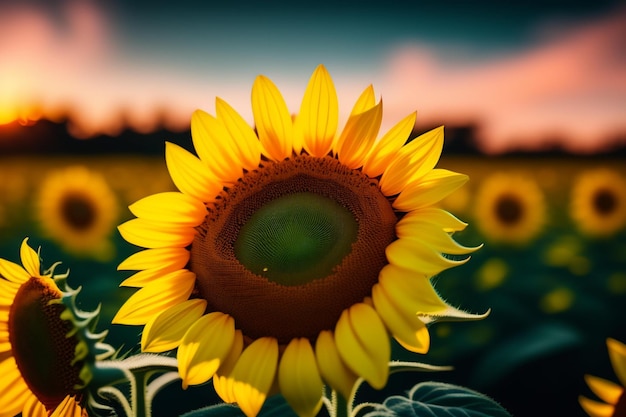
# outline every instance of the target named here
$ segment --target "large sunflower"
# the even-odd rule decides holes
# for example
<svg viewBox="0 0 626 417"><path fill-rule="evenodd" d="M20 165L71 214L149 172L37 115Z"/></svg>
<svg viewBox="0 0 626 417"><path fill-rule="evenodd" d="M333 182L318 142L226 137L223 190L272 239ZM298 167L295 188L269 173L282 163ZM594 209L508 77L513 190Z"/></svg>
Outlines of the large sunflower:
<svg viewBox="0 0 626 417"><path fill-rule="evenodd" d="M83 166L78 165L63 168L53 171L45 177L40 186L36 202L36 216L43 231L49 237L60 243L68 252L78 255L86 255L106 260L111 258L114 248L109 239L116 223L119 209L115 195L102 175Z"/></svg>
<svg viewBox="0 0 626 417"><path fill-rule="evenodd" d="M525 244L535 237L544 225L546 208L543 194L537 183L522 174L500 172L488 177L479 185L475 199L474 213L478 228L487 239L497 242L516 244Z"/></svg>
<svg viewBox="0 0 626 417"><path fill-rule="evenodd" d="M606 168L596 168L582 173L577 179L572 189L571 206L571 215L580 230L587 235L599 237L609 237L626 226L626 180L616 171Z"/></svg>
<svg viewBox="0 0 626 417"><path fill-rule="evenodd" d="M21 412L25 416L86 416L87 412L80 404L83 398L82 389L90 379L90 372L87 363L91 351L86 338L97 340L103 335L91 336L86 329L79 330L72 312L64 304L62 299L69 294L62 291L57 284L64 275L53 275L53 268L41 274L39 255L24 240L20 251L22 266L0 258L0 376L0 416L12 417Z"/></svg>
<svg viewBox="0 0 626 417"><path fill-rule="evenodd" d="M592 417L621 417L626 416L626 396L624 388L626 385L626 345L612 338L608 338L607 341L609 356L612 366L621 384L620 385L605 379L589 375L585 375L585 380L590 388L603 402L594 401L583 396L579 396L579 402L583 409Z"/></svg>
<svg viewBox="0 0 626 417"><path fill-rule="evenodd" d="M224 100L216 99L216 118L198 109L191 117L192 140L199 158L172 143L166 143L166 164L179 192L167 192L145 197L129 207L137 217L119 226L120 233L128 242L146 248L121 263L118 269L139 271L121 284L139 288L118 311L113 323L144 326L141 343L143 351L160 352L176 348L182 386L204 383L212 378L218 394L227 402L236 402L248 417L256 415L269 394L280 392L299 416L315 415L322 405L323 380L347 399L358 376L377 389L387 384L390 349L389 333L409 351L424 353L430 348L426 324L439 316L475 317L448 306L433 289L429 278L445 269L466 262L441 254L463 255L475 250L456 244L449 233L464 229L465 223L434 205L467 181L467 176L435 167L443 145L443 128L437 128L405 144L416 119L411 113L377 141L382 115L382 102L376 103L371 85L360 95L343 130L337 135L338 103L333 81L322 65L311 76L298 114L293 120L277 87L265 76L256 77L252 91L252 107L257 133Z"/></svg>

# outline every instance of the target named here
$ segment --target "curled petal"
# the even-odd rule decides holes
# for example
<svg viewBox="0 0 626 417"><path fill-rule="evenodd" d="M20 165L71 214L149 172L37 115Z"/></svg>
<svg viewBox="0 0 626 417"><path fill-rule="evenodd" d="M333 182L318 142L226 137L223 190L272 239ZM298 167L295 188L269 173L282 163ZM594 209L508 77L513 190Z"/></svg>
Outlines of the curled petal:
<svg viewBox="0 0 626 417"><path fill-rule="evenodd" d="M25 238L22 242L20 249L20 255L22 264L28 273L33 277L40 277L40 260L38 255L28 244L28 238Z"/></svg>
<svg viewBox="0 0 626 417"><path fill-rule="evenodd" d="M338 123L338 101L334 85L329 74L323 65L319 65L316 69L311 77L303 98L298 118L299 129L302 133L303 146L310 155L318 157L322 157L328 154L332 147Z"/></svg>
<svg viewBox="0 0 626 417"><path fill-rule="evenodd" d="M430 314L443 313L449 307L445 302L438 294L430 282L430 280L423 276L419 276L416 272L391 264L382 268L379 274L379 280L378 285L383 287L385 294L400 308L413 314Z"/></svg>
<svg viewBox="0 0 626 417"><path fill-rule="evenodd" d="M204 163L196 157L178 145L166 141L166 164L171 178L179 191L205 203L213 202L223 187L222 182L212 175Z"/></svg>
<svg viewBox="0 0 626 417"><path fill-rule="evenodd" d="M280 387L281 393L294 411L301 417L314 417L322 407L323 383L317 365L314 352L308 339L304 338L297 338L291 340L283 353L278 370L278 380Z"/></svg>
<svg viewBox="0 0 626 417"><path fill-rule="evenodd" d="M384 325L375 310L367 304L358 303L343 311L335 330L335 338L338 351L344 363L354 372L376 389L382 389L386 384L389 372L388 366L391 350L388 336Z"/></svg>
<svg viewBox="0 0 626 417"><path fill-rule="evenodd" d="M267 157L274 160L279 161L291 156L293 143L293 123L289 112L285 102L278 88L266 77L261 75L257 77L253 85L252 92L252 108L259 139Z"/></svg>
<svg viewBox="0 0 626 417"><path fill-rule="evenodd" d="M430 339L428 331L425 325L417 316L414 311L416 306L410 308L406 305L397 305L395 299L387 293L382 285L376 284L372 289L372 297L375 308L385 324L397 341L408 350L413 352L425 354L429 348Z"/></svg>
<svg viewBox="0 0 626 417"><path fill-rule="evenodd" d="M58 405L50 416L51 417L81 417L86 415L82 408L76 400L75 396L66 396L62 402Z"/></svg>
<svg viewBox="0 0 626 417"><path fill-rule="evenodd" d="M142 325L146 323L155 316L172 306L179 304L188 299L193 289L195 282L195 273L185 270L181 270L179 274L174 275L169 279L156 281L140 289L132 295L129 298L120 308L111 322L117 324Z"/></svg>
<svg viewBox="0 0 626 417"><path fill-rule="evenodd" d="M479 249L483 245L476 247L465 247L454 240L451 235L445 232L444 230L433 224L425 221L416 221L415 217L407 218L405 215L396 225L396 234L398 238L403 239L415 240L417 245L420 242L429 246L438 252L458 255L471 253Z"/></svg>
<svg viewBox="0 0 626 417"><path fill-rule="evenodd" d="M381 191L388 196L392 196L400 193L408 183L416 181L432 170L438 162L443 146L443 127L439 127L423 134L414 139L399 150L393 160L386 168L382 175L380 182Z"/></svg>
<svg viewBox="0 0 626 417"><path fill-rule="evenodd" d="M204 313L207 304L205 300L199 299L191 299L170 307L159 314L146 323L142 333L141 343L142 351L147 352L164 352L176 348L180 343L185 333Z"/></svg>
<svg viewBox="0 0 626 417"><path fill-rule="evenodd" d="M152 221L159 221L189 226L197 226L201 224L206 214L206 206L199 200L186 194L177 192L164 192L145 197L141 199L129 206L130 211L137 217Z"/></svg>
<svg viewBox="0 0 626 417"><path fill-rule="evenodd" d="M461 231L465 229L468 223L463 222L447 211L436 207L426 207L421 209L408 212L402 219L406 222L422 222L435 225L447 232Z"/></svg>
<svg viewBox="0 0 626 417"><path fill-rule="evenodd" d="M412 182L407 185L393 203L393 207L400 211L406 211L417 210L434 204L446 197L466 183L469 178L467 175L454 172L443 169L436 169L423 176L421 180Z"/></svg>
<svg viewBox="0 0 626 417"><path fill-rule="evenodd" d="M258 414L274 382L277 368L279 351L277 340L269 337L263 337L256 340L243 351L236 364L232 372L228 378L232 380L232 391L235 401L247 417L253 417Z"/></svg>
<svg viewBox="0 0 626 417"><path fill-rule="evenodd" d="M255 132L237 112L227 103L219 98L216 98L216 110L217 118L221 121L228 132L239 154L239 157L242 167L247 170L252 170L258 167L261 156L261 146L258 138Z"/></svg>
<svg viewBox="0 0 626 417"><path fill-rule="evenodd" d="M213 312L203 316L195 321L193 325L186 332L178 349L177 356L180 375L184 390L190 385L196 385L206 382L212 377L228 355L235 340L235 330L234 319L229 315L219 312Z"/></svg>
<svg viewBox="0 0 626 417"><path fill-rule="evenodd" d="M193 240L196 232L194 228L183 225L161 224L137 218L128 221L118 226L119 232L126 241L137 246L148 248L155 248L174 247L183 248L190 244Z"/></svg>
<svg viewBox="0 0 626 417"><path fill-rule="evenodd" d="M26 402L22 411L22 416L35 417L48 417L48 413L46 409L44 404L39 401L36 396L32 395Z"/></svg>
<svg viewBox="0 0 626 417"><path fill-rule="evenodd" d="M358 379L357 375L349 368L346 365L341 358L334 339L333 332L326 330L319 333L316 343L315 352L320 372L325 381L334 389L338 391L346 399L351 398L352 391L355 384Z"/></svg>
<svg viewBox="0 0 626 417"><path fill-rule="evenodd" d="M435 275L447 269L464 264L471 258L468 257L461 260L451 260L441 255L441 253L413 239L398 239L387 246L385 252L390 263L399 267L414 271L428 277Z"/></svg>

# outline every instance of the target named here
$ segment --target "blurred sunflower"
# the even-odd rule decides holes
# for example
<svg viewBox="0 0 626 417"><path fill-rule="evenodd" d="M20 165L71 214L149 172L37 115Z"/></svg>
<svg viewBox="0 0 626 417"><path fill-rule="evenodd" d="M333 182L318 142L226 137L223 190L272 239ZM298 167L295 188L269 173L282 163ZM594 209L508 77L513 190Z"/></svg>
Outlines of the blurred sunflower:
<svg viewBox="0 0 626 417"><path fill-rule="evenodd" d="M119 310L113 323L144 326L141 343L143 351L161 352L177 348L179 372L184 387L213 380L216 391L227 402L236 402L247 416L256 416L268 395L280 392L299 416L316 415L322 404L323 380L347 399L359 377L378 390L387 384L391 351L389 333L408 350L424 354L430 346L426 324L440 317L479 318L448 306L433 289L429 277L465 261L441 254L464 255L476 249L461 246L452 239L451 232L461 230L467 225L434 205L467 181L466 175L435 168L443 146L443 128L437 128L405 144L414 125L415 114L408 115L376 142L382 116L382 102L376 103L371 85L359 97L344 128L337 136L338 103L334 84L324 66L317 67L310 80L298 114L293 120L277 87L265 76L256 77L252 90L252 109L258 135L228 103L216 98L216 118L198 109L191 117L192 140L199 158L172 143L166 143L166 163L173 181L181 192L166 192L145 197L128 208L138 217L119 226L120 233L128 242L148 249L129 256L118 269L139 270L121 285L140 287Z"/></svg>
<svg viewBox="0 0 626 417"><path fill-rule="evenodd" d="M27 245L27 239L23 239L20 251L22 266L0 258L0 374L0 415L11 417L21 412L23 416L87 416L87 410L81 405L84 400L83 389L91 379L91 370L99 350L105 346L100 343L104 335L91 333L91 328L97 313L80 312L80 322L66 302L75 308L73 301L77 291L60 290L67 275L54 275L54 266L41 274L39 254ZM112 348L102 350L103 357L111 353Z"/></svg>
<svg viewBox="0 0 626 417"><path fill-rule="evenodd" d="M571 204L571 215L580 230L587 235L598 237L608 237L624 228L626 224L626 181L618 172L605 168L600 168L584 172L577 179L572 189Z"/></svg>
<svg viewBox="0 0 626 417"><path fill-rule="evenodd" d="M474 213L478 228L485 237L496 242L519 244L527 243L536 236L544 224L546 207L543 194L537 184L532 180L519 174L505 173L497 173L485 179L480 185L475 198Z"/></svg>
<svg viewBox="0 0 626 417"><path fill-rule="evenodd" d="M626 345L612 338L608 338L607 341L609 356L612 366L621 384L620 385L605 379L589 375L585 375L585 380L590 389L604 402L600 402L589 399L583 396L579 396L579 403L588 415L592 417L619 417L626 416L626 397L624 389L626 385Z"/></svg>
<svg viewBox="0 0 626 417"><path fill-rule="evenodd" d="M36 203L36 216L44 233L59 243L64 249L73 254L90 256L104 261L110 259L114 254L114 246L109 239L111 235L118 217L118 205L115 195L103 177L83 166L70 166L50 173L41 183Z"/></svg>

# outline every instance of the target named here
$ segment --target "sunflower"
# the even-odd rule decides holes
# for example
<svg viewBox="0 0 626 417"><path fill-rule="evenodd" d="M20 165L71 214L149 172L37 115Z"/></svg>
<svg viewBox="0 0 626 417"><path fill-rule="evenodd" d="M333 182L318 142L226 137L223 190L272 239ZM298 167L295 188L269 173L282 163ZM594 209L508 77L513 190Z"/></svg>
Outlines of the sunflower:
<svg viewBox="0 0 626 417"><path fill-rule="evenodd" d="M64 305L68 297L73 300L74 292L62 291L59 287L68 275L53 275L54 267L41 274L39 255L27 243L27 239L23 239L20 251L22 266L0 258L0 376L0 416L14 416L21 412L25 416L88 416L81 404L84 398L82 390L91 379L90 360L94 360L93 349L103 336L90 333L88 326L96 315L82 315L80 324L71 310Z"/></svg>
<svg viewBox="0 0 626 417"><path fill-rule="evenodd" d="M36 203L36 216L45 234L61 244L67 251L77 255L87 255L104 260L110 259L113 254L114 247L109 240L118 217L118 207L115 195L103 177L83 166L70 166L52 172L45 178L40 187Z"/></svg>
<svg viewBox="0 0 626 417"><path fill-rule="evenodd" d="M613 368L622 386L605 379L589 375L585 375L585 380L590 388L603 402L594 401L583 396L579 396L579 403L588 415L592 417L620 417L626 415L626 397L624 389L626 385L626 345L612 338L608 338L606 342L608 347L609 357Z"/></svg>
<svg viewBox="0 0 626 417"><path fill-rule="evenodd" d="M582 173L577 179L572 189L570 212L580 231L590 236L599 237L608 237L624 228L626 224L626 181L618 172L605 168L596 168Z"/></svg>
<svg viewBox="0 0 626 417"><path fill-rule="evenodd" d="M408 350L424 354L430 346L426 324L440 317L477 318L447 305L432 287L429 277L468 260L457 258L476 249L460 246L450 235L467 225L434 205L467 181L467 176L435 167L443 146L443 128L437 128L405 143L415 123L415 113L406 116L377 141L382 115L382 101L376 103L372 86L367 87L356 102L342 132L337 135L338 105L335 87L326 69L321 65L313 72L298 114L292 119L280 91L266 76L257 76L252 89L252 106L256 133L232 107L217 97L216 118L198 109L191 117L191 135L197 156L172 143L166 143L166 165L179 192L165 192L146 197L128 207L136 217L119 226L120 233L129 243L145 248L123 261L118 269L139 271L120 284L139 288L117 312L112 323L144 326L141 342L143 352L164 352L175 348L183 388L211 380L223 401L237 403L247 416L257 415L267 396L280 392L299 416L315 415L321 408L324 382L348 399L358 377L378 389L386 385L391 348L389 333Z"/></svg>
<svg viewBox="0 0 626 417"><path fill-rule="evenodd" d="M516 244L525 244L537 235L544 223L546 209L543 194L536 182L521 174L507 173L497 173L485 179L479 186L476 195L476 202L474 206L474 215L479 229L485 237L497 242Z"/></svg>

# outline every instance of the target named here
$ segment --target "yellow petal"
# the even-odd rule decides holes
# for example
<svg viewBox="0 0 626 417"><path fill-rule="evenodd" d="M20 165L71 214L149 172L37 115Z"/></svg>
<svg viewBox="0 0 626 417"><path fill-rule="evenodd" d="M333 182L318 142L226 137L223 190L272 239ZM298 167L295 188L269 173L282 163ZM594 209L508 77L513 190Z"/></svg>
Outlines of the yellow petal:
<svg viewBox="0 0 626 417"><path fill-rule="evenodd" d="M318 336L316 342L315 353L319 369L321 374L324 379L333 389L338 391L345 399L351 398L352 391L358 378L356 374L343 362L338 351L332 331L324 330Z"/></svg>
<svg viewBox="0 0 626 417"><path fill-rule="evenodd" d="M414 112L403 119L393 127L378 141L373 146L367 156L363 164L363 172L372 178L380 176L395 157L398 152L409 137L415 125L416 113Z"/></svg>
<svg viewBox="0 0 626 417"><path fill-rule="evenodd" d="M0 258L0 277L4 278L9 281L20 284L25 282L32 277L24 268L19 265L7 260Z"/></svg>
<svg viewBox="0 0 626 417"><path fill-rule="evenodd" d="M351 111L350 116L353 116L365 112L369 110L375 106L375 96L373 87L371 84L365 88L355 103Z"/></svg>
<svg viewBox="0 0 626 417"><path fill-rule="evenodd" d="M216 111L217 117L223 124L232 139L239 154L239 158L243 168L249 171L258 168L261 157L261 146L258 138L255 132L237 112L227 103L219 98L216 98Z"/></svg>
<svg viewBox="0 0 626 417"><path fill-rule="evenodd" d="M83 410L76 400L74 396L66 396L62 402L56 407L54 411L49 417L80 417L84 416Z"/></svg>
<svg viewBox="0 0 626 417"><path fill-rule="evenodd" d="M27 244L28 238L25 238L22 242L20 250L20 255L22 264L28 273L33 277L40 277L40 260L38 254Z"/></svg>
<svg viewBox="0 0 626 417"><path fill-rule="evenodd" d="M274 160L279 161L291 156L292 152L293 134L293 123L289 112L285 102L280 92L274 84L267 77L260 75L256 79L253 85L252 92L252 109L259 139L267 157Z"/></svg>
<svg viewBox="0 0 626 417"><path fill-rule="evenodd" d="M465 229L468 223L463 222L447 211L436 207L426 207L421 209L408 212L403 218L407 222L427 222L435 225L447 232L461 231Z"/></svg>
<svg viewBox="0 0 626 417"><path fill-rule="evenodd" d="M408 183L393 203L393 207L400 211L406 211L417 210L437 203L459 188L468 181L469 177L467 175L458 173L443 169L434 169L424 176L418 181Z"/></svg>
<svg viewBox="0 0 626 417"><path fill-rule="evenodd" d="M314 417L322 407L323 383L317 365L314 352L309 340L305 338L297 338L291 340L283 352L278 370L278 379L281 393L294 411L301 417Z"/></svg>
<svg viewBox="0 0 626 417"><path fill-rule="evenodd" d="M236 400L233 391L233 379L229 377L237 362L243 350L243 335L241 331L237 329L235 332L235 337L231 348L228 354L216 372L212 380L213 382L216 393L227 403L234 403Z"/></svg>
<svg viewBox="0 0 626 417"><path fill-rule="evenodd" d="M194 287L195 281L195 273L183 269L179 274L175 275L173 279L156 281L140 289L132 295L129 298L121 307L111 322L117 324L142 325L146 323L155 316L159 314L170 307L181 303L188 299Z"/></svg>
<svg viewBox="0 0 626 417"><path fill-rule="evenodd" d="M591 400L583 396L579 396L579 402L581 406L588 415L592 417L614 417L615 406L606 404Z"/></svg>
<svg viewBox="0 0 626 417"><path fill-rule="evenodd" d="M208 381L215 373L228 355L235 340L235 328L234 319L229 315L219 312L213 312L203 316L195 321L188 329L183 337L177 352L178 368L184 390L190 385L196 385Z"/></svg>
<svg viewBox="0 0 626 417"><path fill-rule="evenodd" d="M191 254L186 248L175 248L167 247L165 248L157 248L144 250L133 254L119 264L117 270L144 270L157 268L172 267L174 269L182 269L187 263Z"/></svg>
<svg viewBox="0 0 626 417"><path fill-rule="evenodd" d="M409 310L414 314L429 314L440 313L446 310L448 306L443 299L439 296L429 280L423 276L419 276L416 272L391 264L389 264L382 268L379 274L379 280L378 284L384 287L385 293L389 295L393 302L404 309Z"/></svg>
<svg viewBox="0 0 626 417"><path fill-rule="evenodd" d="M268 337L263 337L256 340L245 349L239 358L232 372L228 378L232 380L232 390L235 401L243 412L248 417L253 417L258 414L271 388L275 378L277 368L279 351L276 339Z"/></svg>
<svg viewBox="0 0 626 417"><path fill-rule="evenodd" d="M118 226L119 232L126 241L137 246L148 248L155 248L174 247L183 248L190 244L193 240L196 232L194 228L183 225L161 224L137 218L138 219L132 219Z"/></svg>
<svg viewBox="0 0 626 417"><path fill-rule="evenodd" d="M209 170L203 162L193 155L178 145L166 141L166 164L171 178L178 190L202 202L206 203L213 202L218 194L222 191L223 185Z"/></svg>
<svg viewBox="0 0 626 417"><path fill-rule="evenodd" d="M199 200L186 194L177 192L164 192L145 197L141 199L129 206L129 210L136 216L144 219L159 222L159 221L189 226L197 226L202 223L207 213L205 205Z"/></svg>
<svg viewBox="0 0 626 417"><path fill-rule="evenodd" d="M413 216L408 218L405 215L396 225L396 234L398 238L413 240L418 244L426 244L438 252L457 255L470 253L479 249L482 245L475 247L465 247L454 240L452 236L439 227L422 218Z"/></svg>
<svg viewBox="0 0 626 417"><path fill-rule="evenodd" d="M191 299L170 307L159 314L146 323L142 333L141 343L142 351L147 352L164 352L176 348L180 343L186 331L204 314L207 304L205 300L201 299Z"/></svg>
<svg viewBox="0 0 626 417"><path fill-rule="evenodd" d="M343 311L341 316L337 323L335 331L335 337L337 348L342 359L350 369L365 380L375 389L382 389L386 384L389 372L388 365L390 357L390 344L386 329L380 318L374 309L365 303L358 303Z"/></svg>
<svg viewBox="0 0 626 417"><path fill-rule="evenodd" d="M386 168L381 177L380 182L381 191L388 196L392 196L400 193L408 183L416 181L431 171L438 162L443 146L443 127L439 127L423 134L414 139L400 149L391 162Z"/></svg>
<svg viewBox="0 0 626 417"><path fill-rule="evenodd" d="M591 390L601 399L605 402L616 405L618 401L624 391L624 388L613 382L605 379L589 375L585 375L584 379Z"/></svg>
<svg viewBox="0 0 626 417"><path fill-rule="evenodd" d="M26 403L33 395L21 376L14 358L11 356L0 363L0 375L3 375L0 379L0 408L0 412L13 416L18 414Z"/></svg>
<svg viewBox="0 0 626 417"><path fill-rule="evenodd" d="M323 65L319 65L312 75L304 95L298 116L299 127L302 132L303 145L305 149L310 155L318 157L326 156L331 150L338 123L338 101L334 85L329 74Z"/></svg>
<svg viewBox="0 0 626 417"><path fill-rule="evenodd" d="M35 417L48 417L48 413L44 405L33 395L26 401L26 403L22 411L22 416ZM4 414L0 414L1 417Z"/></svg>
<svg viewBox="0 0 626 417"><path fill-rule="evenodd" d="M614 371L622 385L622 386L626 386L626 345L612 338L608 338L606 343L608 347L609 357Z"/></svg>
<svg viewBox="0 0 626 417"><path fill-rule="evenodd" d="M376 106L362 113L356 114L350 117L339 138L336 147L336 152L341 163L351 168L355 169L362 166L366 156L370 151L379 131L382 119L382 99Z"/></svg>
<svg viewBox="0 0 626 417"><path fill-rule="evenodd" d="M242 163L239 152L234 142L231 138L225 126L217 119L202 110L197 110L192 114L191 123L191 131L194 147L200 158L205 164L212 174L224 182L231 184L237 181L241 176L243 172L242 167Z"/></svg>
<svg viewBox="0 0 626 417"><path fill-rule="evenodd" d="M18 290L22 284L20 283L0 279L0 306L4 306L8 309L13 303Z"/></svg>
<svg viewBox="0 0 626 417"><path fill-rule="evenodd" d="M119 286L130 287L143 287L161 278L166 278L172 273L177 272L183 268L163 267L165 268L156 268L140 271L132 275L120 283Z"/></svg>
<svg viewBox="0 0 626 417"><path fill-rule="evenodd" d="M424 354L428 352L430 340L428 331L423 322L419 319L415 313L415 305L410 308L406 305L398 305L393 297L385 291L385 287L376 283L372 289L372 299L376 310L385 324L397 341L410 351Z"/></svg>
<svg viewBox="0 0 626 417"><path fill-rule="evenodd" d="M464 264L471 258L468 257L461 260L452 260L444 257L438 252L416 240L412 239L398 239L387 246L385 251L389 263L399 267L414 271L419 274L420 273L427 277L435 275L447 269Z"/></svg>

